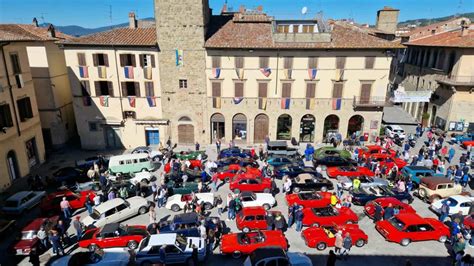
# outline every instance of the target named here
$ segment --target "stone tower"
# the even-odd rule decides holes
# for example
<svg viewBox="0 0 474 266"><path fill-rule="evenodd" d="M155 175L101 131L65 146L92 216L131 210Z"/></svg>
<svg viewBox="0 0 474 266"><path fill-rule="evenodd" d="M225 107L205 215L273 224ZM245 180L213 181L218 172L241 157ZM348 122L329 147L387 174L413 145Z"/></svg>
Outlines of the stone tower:
<svg viewBox="0 0 474 266"><path fill-rule="evenodd" d="M206 126L207 95L205 70L206 66L206 51L204 47L206 32L211 13L208 0L154 0L157 38L160 53L158 57L161 84L163 117L170 120L170 129L168 133L173 143L186 143L190 144L196 142L204 143L208 134ZM177 61L178 56L183 60Z"/></svg>
<svg viewBox="0 0 474 266"><path fill-rule="evenodd" d="M385 32L394 34L397 28L399 10L397 9L385 6L382 10L378 10L377 14L376 27L377 29Z"/></svg>

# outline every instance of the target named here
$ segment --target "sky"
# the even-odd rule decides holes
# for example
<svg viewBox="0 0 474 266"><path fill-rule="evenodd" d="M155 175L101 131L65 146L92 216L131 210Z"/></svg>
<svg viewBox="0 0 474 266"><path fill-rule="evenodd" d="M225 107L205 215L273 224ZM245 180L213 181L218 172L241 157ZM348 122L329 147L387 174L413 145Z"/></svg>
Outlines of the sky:
<svg viewBox="0 0 474 266"><path fill-rule="evenodd" d="M474 11L474 0L227 0L228 5L238 11L240 4L254 10L258 5L262 5L265 12L270 15L280 19L297 18L314 18L319 11L323 11L324 17L337 19L346 18L351 18L360 23L375 24L376 11L384 6L389 6L400 9L399 21L421 18L433 18ZM0 0L0 23L30 23L33 17L37 17L40 23L46 22L61 26L72 25L77 25L88 28L107 26L128 21L128 12L133 11L141 18L153 17L153 0L15 0ZM219 13L225 0L210 0L210 5L215 13ZM307 7L307 15L302 15L301 11L303 7ZM178 2L179 0L169 0Z"/></svg>

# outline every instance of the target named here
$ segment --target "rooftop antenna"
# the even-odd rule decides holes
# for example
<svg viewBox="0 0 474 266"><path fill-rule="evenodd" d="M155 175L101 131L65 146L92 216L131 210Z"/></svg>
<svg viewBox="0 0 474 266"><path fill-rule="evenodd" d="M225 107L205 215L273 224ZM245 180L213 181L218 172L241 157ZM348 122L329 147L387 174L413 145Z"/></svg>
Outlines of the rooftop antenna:
<svg viewBox="0 0 474 266"><path fill-rule="evenodd" d="M316 17L317 21L320 26L321 30L321 32L327 32L328 28L328 26L325 20L324 19L324 14L322 10L318 12L317 11Z"/></svg>
<svg viewBox="0 0 474 266"><path fill-rule="evenodd" d="M308 9L305 5L301 10L301 14L304 16L302 17L306 17L308 10Z"/></svg>

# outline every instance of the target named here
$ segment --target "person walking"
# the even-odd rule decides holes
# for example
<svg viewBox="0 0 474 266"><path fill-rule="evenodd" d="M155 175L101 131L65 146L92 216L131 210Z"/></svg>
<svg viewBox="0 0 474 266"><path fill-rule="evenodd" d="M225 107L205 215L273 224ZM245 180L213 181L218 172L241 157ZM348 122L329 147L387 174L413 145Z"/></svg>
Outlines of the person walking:
<svg viewBox="0 0 474 266"><path fill-rule="evenodd" d="M342 232L340 229L335 235L335 253L338 255L340 255L343 247L343 241Z"/></svg>
<svg viewBox="0 0 474 266"><path fill-rule="evenodd" d="M128 190L126 186L125 185L123 186L119 189L119 194L122 199L127 199L128 197Z"/></svg>
<svg viewBox="0 0 474 266"><path fill-rule="evenodd" d="M288 208L288 227L291 228L294 222L295 214L295 213L298 208L298 206L296 202Z"/></svg>
<svg viewBox="0 0 474 266"><path fill-rule="evenodd" d="M154 206L150 206L149 211L149 223L152 224L156 223L157 220L156 215L156 211Z"/></svg>
<svg viewBox="0 0 474 266"><path fill-rule="evenodd" d="M71 207L69 202L68 202L66 197L63 197L61 202L60 203L60 207L63 213L64 218L67 219L71 216L71 212L70 211Z"/></svg>
<svg viewBox="0 0 474 266"><path fill-rule="evenodd" d="M92 200L91 201L92 193L88 193L85 203L85 206L89 215L92 214L93 210L93 206L94 204Z"/></svg>
<svg viewBox="0 0 474 266"><path fill-rule="evenodd" d="M78 242L82 236L84 225L80 220L80 216L76 216L74 221L72 223L73 226L76 231L76 238Z"/></svg>
<svg viewBox="0 0 474 266"><path fill-rule="evenodd" d="M342 255L345 261L347 258L349 254L350 250L352 246L352 240L349 233L346 233L344 238L343 241L343 248Z"/></svg>
<svg viewBox="0 0 474 266"><path fill-rule="evenodd" d="M216 146L217 154L219 154L221 149L221 141L218 139L217 139L215 144Z"/></svg>
<svg viewBox="0 0 474 266"><path fill-rule="evenodd" d="M58 220L58 222L56 226L55 225L55 229L59 234L59 238L60 236L61 240L64 244L68 244L69 242L69 238L67 232L67 227L63 221L64 220Z"/></svg>
<svg viewBox="0 0 474 266"><path fill-rule="evenodd" d="M374 220L374 224L375 223L381 220L382 218L382 208L379 204L375 204Z"/></svg>
<svg viewBox="0 0 474 266"><path fill-rule="evenodd" d="M449 208L450 201L448 200L444 201L443 200L440 212L439 221L443 222L449 215L450 206Z"/></svg>
<svg viewBox="0 0 474 266"><path fill-rule="evenodd" d="M158 200L157 199L158 188L156 182L153 182L151 186L152 194L152 201Z"/></svg>
<svg viewBox="0 0 474 266"><path fill-rule="evenodd" d="M107 197L108 200L112 200L116 198L116 194L114 189L111 189L108 194Z"/></svg>
<svg viewBox="0 0 474 266"><path fill-rule="evenodd" d="M195 145L195 150L198 151L200 150L200 145L197 141Z"/></svg>
<svg viewBox="0 0 474 266"><path fill-rule="evenodd" d="M453 146L451 144L451 146L448 153L448 163L452 163L451 162L453 159L455 155L455 150Z"/></svg>
<svg viewBox="0 0 474 266"><path fill-rule="evenodd" d="M162 187L161 186L158 190L157 201L157 207L160 208L164 206L164 201L166 193L166 190Z"/></svg>
<svg viewBox="0 0 474 266"><path fill-rule="evenodd" d="M30 252L29 257L29 262L34 266L40 266L40 260L39 253L36 247L33 247Z"/></svg>
<svg viewBox="0 0 474 266"><path fill-rule="evenodd" d="M48 235L46 231L44 226L41 226L37 233L37 237L40 242L41 245L44 250L47 250L49 248L48 241Z"/></svg>
<svg viewBox="0 0 474 266"><path fill-rule="evenodd" d="M217 174L213 174L215 175L212 175L211 181L211 185L214 192L217 192L217 186L218 178Z"/></svg>
<svg viewBox="0 0 474 266"><path fill-rule="evenodd" d="M234 198L232 197L230 201L229 200L228 209L228 217L227 221L233 220L235 218L235 214L236 202Z"/></svg>
<svg viewBox="0 0 474 266"><path fill-rule="evenodd" d="M224 201L223 201L221 196L219 194L216 199L216 204L218 208L218 215L221 216L224 211L225 207L226 206Z"/></svg>
<svg viewBox="0 0 474 266"><path fill-rule="evenodd" d="M64 255L64 249L62 245L58 231L54 230L53 229L51 238L50 238L53 250L53 254L58 255Z"/></svg>
<svg viewBox="0 0 474 266"><path fill-rule="evenodd" d="M298 232L300 232L302 229L302 225L303 215L302 208L298 208L298 209L295 213L296 230Z"/></svg>

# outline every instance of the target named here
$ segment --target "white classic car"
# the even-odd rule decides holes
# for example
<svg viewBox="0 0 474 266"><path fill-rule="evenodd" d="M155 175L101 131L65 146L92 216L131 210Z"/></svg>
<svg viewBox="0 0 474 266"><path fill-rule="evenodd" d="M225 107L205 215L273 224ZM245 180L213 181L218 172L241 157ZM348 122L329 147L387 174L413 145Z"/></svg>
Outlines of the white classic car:
<svg viewBox="0 0 474 266"><path fill-rule="evenodd" d="M462 215L468 215L471 208L474 204L474 197L472 197L461 195L454 195L456 196L451 196L447 198L436 201L431 204L430 209L434 211L435 213L439 214L441 213L441 209L443 202L448 202L449 200L449 215L457 214L460 210L462 213Z"/></svg>
<svg viewBox="0 0 474 266"><path fill-rule="evenodd" d="M98 250L93 252L89 251L85 252L80 252L70 255L60 257L52 262L50 266L59 266L82 265L87 266L91 265L112 266L124 266L129 265L130 261L130 254L128 250L124 248L109 248L107 249Z"/></svg>
<svg viewBox="0 0 474 266"><path fill-rule="evenodd" d="M192 201L192 194L186 194L184 195L177 194L170 196L167 200L165 207L175 212L179 211L184 208L184 207L187 201L188 202ZM209 210L213 208L215 205L215 201L214 194L212 193L197 193L193 195L195 195L197 199L197 203L201 205L202 203L203 205L205 210Z"/></svg>
<svg viewBox="0 0 474 266"><path fill-rule="evenodd" d="M153 181L156 180L156 177L151 173L147 171L143 171L141 172L133 173L131 174L131 178L125 178L123 179L129 181L133 184L139 183L140 182L148 184ZM115 182L120 180L117 180L117 176L113 175L109 175L108 179Z"/></svg>
<svg viewBox="0 0 474 266"><path fill-rule="evenodd" d="M16 193L8 198L5 202L3 208L2 206L2 211L7 214L20 214L27 210L31 209L35 206L39 204L42 198L46 196L46 191L22 191Z"/></svg>
<svg viewBox="0 0 474 266"><path fill-rule="evenodd" d="M268 193L261 193L245 192L241 192L239 195L241 202L243 207L251 207L262 206L267 210L268 210L276 204L276 201L272 194Z"/></svg>
<svg viewBox="0 0 474 266"><path fill-rule="evenodd" d="M109 200L95 207L92 214L83 218L82 222L86 227L90 226L101 227L109 223L119 222L138 214L144 214L148 211L151 202L144 198L139 196L129 198L126 200L120 198L116 198L112 200Z"/></svg>
<svg viewBox="0 0 474 266"><path fill-rule="evenodd" d="M364 187L387 186L389 185L389 183L386 179L374 177L364 176L358 177L361 182L360 187ZM346 176L341 176L337 177L337 179L339 183L341 183L343 189L348 190L352 189L353 183L353 179L350 178Z"/></svg>

